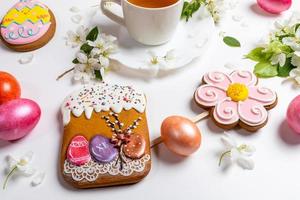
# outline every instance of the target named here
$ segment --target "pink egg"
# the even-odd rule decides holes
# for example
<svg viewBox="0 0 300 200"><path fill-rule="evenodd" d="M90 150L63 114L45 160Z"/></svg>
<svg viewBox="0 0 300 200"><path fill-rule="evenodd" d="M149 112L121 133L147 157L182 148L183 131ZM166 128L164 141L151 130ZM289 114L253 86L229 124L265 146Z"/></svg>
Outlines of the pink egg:
<svg viewBox="0 0 300 200"><path fill-rule="evenodd" d="M80 135L76 135L71 141L67 151L67 158L69 162L75 165L80 166L85 164L91 160L91 158L89 150L89 144L87 140L84 136ZM100 147L101 149L101 146Z"/></svg>
<svg viewBox="0 0 300 200"><path fill-rule="evenodd" d="M264 10L272 14L278 14L289 9L291 7L292 1L293 0L257 0L258 5Z"/></svg>
<svg viewBox="0 0 300 200"><path fill-rule="evenodd" d="M38 104L31 100L27 99L16 99L5 103L0 106L0 139L10 141L19 139L27 135L35 127L39 120L41 114L41 110Z"/></svg>
<svg viewBox="0 0 300 200"><path fill-rule="evenodd" d="M292 130L293 129L296 133L300 134L300 95L298 96L292 100L288 107L286 119L288 124Z"/></svg>

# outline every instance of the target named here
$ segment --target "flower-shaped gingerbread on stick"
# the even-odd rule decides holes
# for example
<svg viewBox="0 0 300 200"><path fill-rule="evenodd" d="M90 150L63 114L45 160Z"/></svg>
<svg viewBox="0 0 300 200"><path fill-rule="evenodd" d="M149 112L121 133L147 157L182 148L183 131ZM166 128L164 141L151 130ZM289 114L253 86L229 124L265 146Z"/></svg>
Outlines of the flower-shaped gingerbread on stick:
<svg viewBox="0 0 300 200"><path fill-rule="evenodd" d="M268 114L267 110L271 109L277 105L277 96L275 92L267 88L258 86L258 79L251 71L233 71L230 75L222 72L210 72L204 75L203 80L204 83L196 90L194 97L195 100L198 105L203 108L210 111L211 116L216 125L225 129L231 129L238 125L247 130L253 132L263 127L266 123L268 118Z"/></svg>
<svg viewBox="0 0 300 200"><path fill-rule="evenodd" d="M164 120L161 126L161 137L158 138L152 141L151 148L163 142L169 149L177 154L186 156L191 154L197 150L200 146L201 140L201 135L199 130L195 123L210 115L215 123L220 127L224 129L230 129L239 126L251 132L256 131L264 126L268 119L268 110L276 106L277 102L277 97L276 93L269 89L264 87L257 86L258 80L256 76L252 72L246 71L233 71L230 75L222 72L210 72L204 75L203 80L203 84L195 91L194 98L197 104L206 110L206 111L191 119L179 116L171 116Z"/></svg>

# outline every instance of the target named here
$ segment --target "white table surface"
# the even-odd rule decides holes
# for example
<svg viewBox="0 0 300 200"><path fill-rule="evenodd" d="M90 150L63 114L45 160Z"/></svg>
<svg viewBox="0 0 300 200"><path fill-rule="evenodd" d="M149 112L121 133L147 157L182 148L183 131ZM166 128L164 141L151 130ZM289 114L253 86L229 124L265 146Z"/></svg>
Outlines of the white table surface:
<svg viewBox="0 0 300 200"><path fill-rule="evenodd" d="M34 52L34 61L27 65L19 65L18 60L22 54L9 51L1 45L0 50L0 70L8 71L16 76L22 85L22 96L36 100L42 108L42 117L38 125L28 137L14 143L0 142L0 182L2 186L5 175L4 171L6 166L5 157L9 154L20 155L27 151L32 150L35 154L34 165L39 169L46 171L46 178L43 184L37 187L30 187L31 178L16 177L11 180L6 191L0 190L0 200L15 200L19 199L34 200L55 200L132 199L185 199L226 200L241 199L245 200L262 199L298 199L300 184L300 137L291 132L284 121L288 104L300 91L294 88L291 83L283 83L283 79L277 78L266 80L260 80L261 85L267 86L277 91L279 98L278 106L270 112L268 125L255 134L246 136L244 130L233 130L228 132L239 141L254 144L257 150L254 156L256 166L253 171L246 171L236 166L225 169L218 167L218 156L223 147L219 139L223 131L215 126L211 120L204 120L198 124L203 136L203 142L199 151L192 156L184 159L171 153L162 145L152 153L152 169L149 175L141 182L135 185L83 190L73 189L63 182L58 169L58 164L62 135L61 119L59 109L62 101L71 91L81 88L80 84L71 84L70 75L58 82L54 80L60 73L69 68L75 51L66 46L63 38L69 29L73 30L78 26L71 22L70 18L74 13L69 12L69 8L74 5L81 8L84 14L92 6L97 4L97 1L89 0L43 0L53 10L57 19L57 31L53 40L45 47ZM212 44L205 54L199 59L180 71L170 75L150 80L146 80L129 74L123 71L111 72L107 77L108 82L134 85L144 90L148 99L148 121L152 139L158 136L161 122L167 116L177 114L192 117L203 111L192 102L192 94L200 82L202 75L212 69L216 69L230 72L223 65L229 62L234 63L241 69L253 69L254 63L242 57L263 37L267 35L273 23L277 18L287 16L300 7L300 0L294 0L294 4L290 10L283 15L278 17L264 14L256 7L253 0L241 0L234 10L228 12L216 31L223 31L239 39L242 44L242 48L231 48L223 44L220 37L216 35ZM0 0L0 17L12 6L14 1ZM100 28L103 22L107 24L104 28L114 29L118 26L103 17L99 22ZM243 17L242 22L232 20L232 15L239 15ZM247 27L241 26L243 22Z"/></svg>

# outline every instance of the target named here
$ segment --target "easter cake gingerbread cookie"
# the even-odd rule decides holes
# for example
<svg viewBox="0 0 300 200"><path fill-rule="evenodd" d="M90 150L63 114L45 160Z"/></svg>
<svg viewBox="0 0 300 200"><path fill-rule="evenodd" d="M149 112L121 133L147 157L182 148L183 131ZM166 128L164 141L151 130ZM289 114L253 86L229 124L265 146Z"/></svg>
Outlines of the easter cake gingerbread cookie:
<svg viewBox="0 0 300 200"><path fill-rule="evenodd" d="M263 127L267 123L268 117L268 111L277 105L277 96L275 92L267 88L258 86L258 79L251 71L234 71L230 74L216 71L217 72L210 72L204 75L203 79L203 83L196 91L194 95L194 99L199 106L210 111L210 115L217 126L226 129L231 129L238 125L247 130L253 132Z"/></svg>
<svg viewBox="0 0 300 200"><path fill-rule="evenodd" d="M126 86L113 85L105 83L99 84L87 85L67 97L63 103L61 109L63 117L64 128L64 132L61 156L61 171L65 180L75 187L80 188L89 188L136 183L145 177L150 170L151 166L149 136L146 115L146 102L145 95L132 87Z"/></svg>
<svg viewBox="0 0 300 200"><path fill-rule="evenodd" d="M1 39L6 46L16 51L24 52L27 51L31 51L40 48L45 45L51 40L54 35L56 28L56 21L54 16L51 10L47 6L40 2L36 0L21 0L13 6L6 14L3 18L1 24L1 34Z"/></svg>

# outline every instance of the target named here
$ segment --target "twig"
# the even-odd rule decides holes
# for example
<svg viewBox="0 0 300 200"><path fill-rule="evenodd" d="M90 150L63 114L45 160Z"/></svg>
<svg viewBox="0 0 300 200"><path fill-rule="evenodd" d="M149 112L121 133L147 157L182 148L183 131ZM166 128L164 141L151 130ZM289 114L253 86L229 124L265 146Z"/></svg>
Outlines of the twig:
<svg viewBox="0 0 300 200"><path fill-rule="evenodd" d="M17 171L17 166L15 166L9 173L6 177L6 178L3 185L3 190L5 190L9 179L13 174L15 171L16 169Z"/></svg>
<svg viewBox="0 0 300 200"><path fill-rule="evenodd" d="M75 69L74 67L66 71L60 75L56 78L56 81L60 80L61 78Z"/></svg>
<svg viewBox="0 0 300 200"><path fill-rule="evenodd" d="M220 156L219 163L218 165L221 166L222 161L225 156L230 153L232 152L229 150L227 151L221 154L223 155Z"/></svg>

